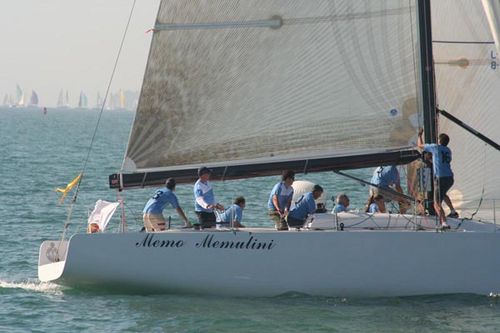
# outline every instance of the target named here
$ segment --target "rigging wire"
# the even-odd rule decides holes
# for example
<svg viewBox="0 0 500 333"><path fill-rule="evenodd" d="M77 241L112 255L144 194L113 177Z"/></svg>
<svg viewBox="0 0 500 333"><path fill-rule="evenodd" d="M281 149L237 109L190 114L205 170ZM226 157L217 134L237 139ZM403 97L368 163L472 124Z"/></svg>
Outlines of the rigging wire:
<svg viewBox="0 0 500 333"><path fill-rule="evenodd" d="M81 176L82 175L77 183L70 205L68 209L68 213L62 234L61 241L64 240L66 231L70 224L72 212L78 196L82 179L84 178L85 172L95 140L99 126L109 93L114 77L120 57L133 14L137 0L133 0L132 6L130 11L126 25L122 36L121 41L111 74L109 79L104 98L93 133L87 152L81 172Z"/></svg>

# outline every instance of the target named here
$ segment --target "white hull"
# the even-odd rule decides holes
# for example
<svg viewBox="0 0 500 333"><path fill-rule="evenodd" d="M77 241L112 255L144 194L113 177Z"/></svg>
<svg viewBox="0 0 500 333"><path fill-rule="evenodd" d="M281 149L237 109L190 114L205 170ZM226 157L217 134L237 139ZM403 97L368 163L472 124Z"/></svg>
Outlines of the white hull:
<svg viewBox="0 0 500 333"><path fill-rule="evenodd" d="M487 294L500 292L500 232L490 232L385 230L309 230L281 232L264 229L249 229L242 231L191 231L171 230L159 233L128 233L76 234L60 248L62 262L51 263L46 254L51 242L57 246L58 241L46 241L40 246L39 279L73 286L101 286L158 292L177 292L241 296L274 296L289 292L328 296L402 296L432 294L463 293Z"/></svg>

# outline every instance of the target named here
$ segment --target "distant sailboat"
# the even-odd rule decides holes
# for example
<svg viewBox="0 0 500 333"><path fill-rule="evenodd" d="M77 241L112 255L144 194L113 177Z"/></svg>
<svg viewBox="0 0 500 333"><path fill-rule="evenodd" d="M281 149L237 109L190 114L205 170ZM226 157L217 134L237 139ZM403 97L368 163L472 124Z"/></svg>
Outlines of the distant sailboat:
<svg viewBox="0 0 500 333"><path fill-rule="evenodd" d="M103 101L101 96L99 92L97 94L96 103L96 107L97 109L101 109L103 104Z"/></svg>
<svg viewBox="0 0 500 333"><path fill-rule="evenodd" d="M69 95L68 91L66 91L65 100L65 104L64 102L65 107L69 107L68 108L70 107L69 99Z"/></svg>
<svg viewBox="0 0 500 333"><path fill-rule="evenodd" d="M10 107L14 107L16 104L16 100L14 96L10 94L9 97L9 105Z"/></svg>
<svg viewBox="0 0 500 333"><path fill-rule="evenodd" d="M16 85L16 95L17 99L16 100L15 106L21 107L24 106L25 102L24 101L24 93L22 89L19 85Z"/></svg>
<svg viewBox="0 0 500 333"><path fill-rule="evenodd" d="M57 107L59 108L63 108L65 107L64 102L64 94L62 89L61 88L58 98L57 103Z"/></svg>
<svg viewBox="0 0 500 333"><path fill-rule="evenodd" d="M78 105L79 108L87 108L88 106L88 99L86 95L82 90L80 93Z"/></svg>
<svg viewBox="0 0 500 333"><path fill-rule="evenodd" d="M2 106L7 107L11 107L9 94L5 94Z"/></svg>
<svg viewBox="0 0 500 333"><path fill-rule="evenodd" d="M108 99L106 109L109 110L114 110L116 106L116 95L112 93L110 93Z"/></svg>
<svg viewBox="0 0 500 333"><path fill-rule="evenodd" d="M120 89L119 92L119 109L125 109L125 96L122 89Z"/></svg>
<svg viewBox="0 0 500 333"><path fill-rule="evenodd" d="M39 102L39 99L37 93L33 90L32 89L32 94L30 99L29 106L32 106L37 107Z"/></svg>

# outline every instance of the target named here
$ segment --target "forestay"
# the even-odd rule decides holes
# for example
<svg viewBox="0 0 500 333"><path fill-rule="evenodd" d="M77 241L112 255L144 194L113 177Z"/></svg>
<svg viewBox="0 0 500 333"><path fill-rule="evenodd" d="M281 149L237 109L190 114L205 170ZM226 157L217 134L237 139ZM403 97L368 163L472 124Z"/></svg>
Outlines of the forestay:
<svg viewBox="0 0 500 333"><path fill-rule="evenodd" d="M416 158L410 142L421 122L416 102L419 89L417 70L419 59L415 1L377 1L347 0L343 1L275 0L239 1L230 0L204 1L161 1L138 108L122 169L123 174L137 174L145 172L175 171L175 175L186 181L196 176L195 169L201 164L221 169L219 177L234 178L279 173L283 167L317 171L375 165L386 162L401 163ZM132 185L142 184L137 176ZM154 181L142 179L143 184Z"/></svg>
<svg viewBox="0 0 500 333"><path fill-rule="evenodd" d="M497 52L500 48L500 2L497 0L482 0L483 6L485 10L486 17L487 17L491 32L497 48Z"/></svg>
<svg viewBox="0 0 500 333"><path fill-rule="evenodd" d="M438 105L442 108L496 142L500 143L500 133L498 129L500 122L500 73L496 50L482 3L479 1L457 0L433 1L433 18L434 52ZM462 128L440 116L439 123L439 131L447 133L450 137L450 147L453 153L452 167L455 175L455 184L449 194L454 203L461 211L461 217L470 217L475 210L479 209L476 218L492 220L494 214L492 199L500 199L500 176L498 169L500 162L500 152L489 146Z"/></svg>

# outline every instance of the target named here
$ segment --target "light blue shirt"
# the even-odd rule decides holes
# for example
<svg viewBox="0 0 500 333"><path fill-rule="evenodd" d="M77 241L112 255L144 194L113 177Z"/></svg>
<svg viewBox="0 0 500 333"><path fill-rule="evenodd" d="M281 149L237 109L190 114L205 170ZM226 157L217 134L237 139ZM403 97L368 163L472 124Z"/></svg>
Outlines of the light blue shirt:
<svg viewBox="0 0 500 333"><path fill-rule="evenodd" d="M379 208L376 202L370 204L368 212L371 213L375 213L380 212Z"/></svg>
<svg viewBox="0 0 500 333"><path fill-rule="evenodd" d="M294 208L289 212L289 216L290 216L296 219L304 219L306 218L308 214L313 214L316 210L316 204L312 192L308 192L302 196L301 197L296 203Z"/></svg>
<svg viewBox="0 0 500 333"><path fill-rule="evenodd" d="M381 166L376 168L371 179L371 183L379 186L384 188L388 188L392 185L400 185L400 178L399 173L396 166Z"/></svg>
<svg viewBox="0 0 500 333"><path fill-rule="evenodd" d="M433 144L424 144L424 151L432 153L433 165L433 171L435 177L453 177L453 173L451 169L451 165L450 164L452 159L452 155L451 150L447 147L443 145Z"/></svg>
<svg viewBox="0 0 500 333"><path fill-rule="evenodd" d="M333 211L333 213L347 212L347 208L342 204L341 203L337 203L334 208Z"/></svg>
<svg viewBox="0 0 500 333"><path fill-rule="evenodd" d="M237 222L241 223L243 210L242 209L239 205L235 204L234 204L229 208L227 209L220 215L221 219L221 223L230 224L232 220L233 221L237 221Z"/></svg>
<svg viewBox="0 0 500 333"><path fill-rule="evenodd" d="M272 190L268 201L268 208L271 210L275 210L275 207L273 203L273 196L277 194L279 208L282 212L287 206L289 201L292 199L294 191L292 186L288 187L286 186L284 182L280 182L275 185Z"/></svg>
<svg viewBox="0 0 500 333"><path fill-rule="evenodd" d="M217 204L216 203L212 187L208 181L205 183L201 182L201 180L199 180L195 183L194 187L195 211L198 212L213 212L213 209L209 209L205 206Z"/></svg>
<svg viewBox="0 0 500 333"><path fill-rule="evenodd" d="M162 214L163 211L167 204L171 204L173 208L177 209L179 206L177 197L174 192L166 188L161 189L157 189L155 193L152 198L148 200L142 213L157 214Z"/></svg>

